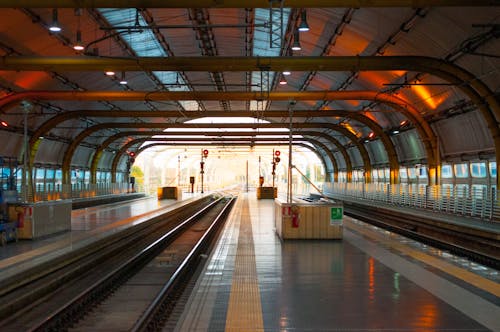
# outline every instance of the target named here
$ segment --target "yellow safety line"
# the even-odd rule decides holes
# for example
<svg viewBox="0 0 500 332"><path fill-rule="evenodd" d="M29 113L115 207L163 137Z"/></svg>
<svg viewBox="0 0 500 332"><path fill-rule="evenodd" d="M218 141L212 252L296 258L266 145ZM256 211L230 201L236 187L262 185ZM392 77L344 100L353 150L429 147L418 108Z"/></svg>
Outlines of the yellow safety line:
<svg viewBox="0 0 500 332"><path fill-rule="evenodd" d="M347 227L355 230L360 233L378 241L397 250L402 253L436 268L446 273L454 276L474 286L490 293L498 297L500 296L500 285L497 283L467 270L456 266L443 260L433 256L411 248L403 244L395 242L393 239L387 239L379 233L361 226L355 224L344 216L344 222Z"/></svg>
<svg viewBox="0 0 500 332"><path fill-rule="evenodd" d="M261 301L256 266L252 228L247 199L243 197L242 202L243 206L242 208L238 244L235 262L235 268L233 273L231 290L226 319L225 331L264 331L263 323Z"/></svg>

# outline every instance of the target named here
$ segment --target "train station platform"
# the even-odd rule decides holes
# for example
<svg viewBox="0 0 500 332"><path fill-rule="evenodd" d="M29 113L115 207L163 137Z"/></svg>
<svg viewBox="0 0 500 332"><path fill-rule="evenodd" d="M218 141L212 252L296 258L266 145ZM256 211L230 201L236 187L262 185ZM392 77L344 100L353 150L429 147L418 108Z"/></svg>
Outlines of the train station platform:
<svg viewBox="0 0 500 332"><path fill-rule="evenodd" d="M500 331L500 277L498 271L487 268L348 217L344 217L344 240L287 240L282 242L275 233L273 217L274 200L256 200L254 193L242 194L225 227L216 248L210 257L191 295L175 329L179 331L443 331Z"/></svg>
<svg viewBox="0 0 500 332"><path fill-rule="evenodd" d="M344 235L342 240L281 240L274 231L274 200L257 200L254 192L241 194L223 229L213 252L208 258L199 278L175 327L177 331L429 331L500 331L500 276L499 272L348 217L344 217ZM154 197L76 210L72 212L72 231L36 241L22 241L0 248L0 282L31 267L54 258L188 203L201 195L185 195L182 201L169 200L157 201Z"/></svg>
<svg viewBox="0 0 500 332"><path fill-rule="evenodd" d="M79 249L127 228L178 208L200 197L200 194L194 194L186 193L183 200L158 200L154 197L146 197L124 202L118 202L74 210L71 214L71 231L42 238L34 241L28 240L8 244L0 249L0 284L5 280L17 274L61 256Z"/></svg>

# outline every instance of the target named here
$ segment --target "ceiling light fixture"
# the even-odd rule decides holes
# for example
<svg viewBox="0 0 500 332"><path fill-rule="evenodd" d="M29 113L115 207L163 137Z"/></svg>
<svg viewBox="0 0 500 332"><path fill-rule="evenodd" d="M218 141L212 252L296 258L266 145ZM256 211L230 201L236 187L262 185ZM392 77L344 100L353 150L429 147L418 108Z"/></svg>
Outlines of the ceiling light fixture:
<svg viewBox="0 0 500 332"><path fill-rule="evenodd" d="M8 127L8 123L4 121L1 121L0 124L5 127Z"/></svg>
<svg viewBox="0 0 500 332"><path fill-rule="evenodd" d="M286 79L282 74L280 77L279 84L282 85L287 85L287 83Z"/></svg>
<svg viewBox="0 0 500 332"><path fill-rule="evenodd" d="M302 32L306 32L310 30L309 26L307 22L307 14L305 9L304 9L301 14L301 22L298 28L298 31Z"/></svg>
<svg viewBox="0 0 500 332"><path fill-rule="evenodd" d="M81 35L81 31L79 30L77 30L76 37L76 42L73 47L75 51L82 51L86 48L83 45Z"/></svg>
<svg viewBox="0 0 500 332"><path fill-rule="evenodd" d="M115 74L115 72L113 71L107 71L106 70L105 75L110 76L116 75Z"/></svg>
<svg viewBox="0 0 500 332"><path fill-rule="evenodd" d="M119 84L124 85L128 84L128 83L125 77L125 72L122 72L120 82L119 80Z"/></svg>
<svg viewBox="0 0 500 332"><path fill-rule="evenodd" d="M52 18L52 22L50 26L49 25L49 30L53 32L59 32L61 31L61 27L59 26L58 19L58 13L57 9L53 9Z"/></svg>
<svg viewBox="0 0 500 332"><path fill-rule="evenodd" d="M294 42L291 48L294 51L299 51L301 50L301 46L300 43L298 30L296 30L294 34Z"/></svg>
<svg viewBox="0 0 500 332"><path fill-rule="evenodd" d="M283 71L282 74L286 76L287 76L291 75L291 71Z"/></svg>

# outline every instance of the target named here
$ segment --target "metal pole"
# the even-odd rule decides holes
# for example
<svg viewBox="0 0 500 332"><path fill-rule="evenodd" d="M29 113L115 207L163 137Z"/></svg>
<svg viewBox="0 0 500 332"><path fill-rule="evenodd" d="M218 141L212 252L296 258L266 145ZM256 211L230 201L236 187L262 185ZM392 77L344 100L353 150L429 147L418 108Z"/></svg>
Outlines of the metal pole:
<svg viewBox="0 0 500 332"><path fill-rule="evenodd" d="M293 138L292 134L293 124L292 122L293 118L293 110L291 106L290 105L289 112L289 147L288 178L288 188L287 201L288 203L292 203L292 194L293 196L292 189L292 144Z"/></svg>
<svg viewBox="0 0 500 332"><path fill-rule="evenodd" d="M203 190L204 184L204 169L203 152L203 148L201 151L201 160L200 164L201 172L200 170L201 178L201 193L204 193L204 188Z"/></svg>
<svg viewBox="0 0 500 332"><path fill-rule="evenodd" d="M248 159L246 162L246 192L250 191L249 190L249 170Z"/></svg>
<svg viewBox="0 0 500 332"><path fill-rule="evenodd" d="M180 187L180 183L181 171L180 172L181 164L181 157L182 156L178 155L178 172L177 179L178 187Z"/></svg>
<svg viewBox="0 0 500 332"><path fill-rule="evenodd" d="M276 187L275 186L275 176L276 170L275 155L275 151L273 148L272 157L272 188Z"/></svg>
<svg viewBox="0 0 500 332"><path fill-rule="evenodd" d="M28 151L28 114L31 109L32 105L27 101L23 101L21 104L23 108L23 120L24 124L23 143L23 162L22 185L22 194L23 202L28 203L29 197L29 179L30 175L28 161L29 156Z"/></svg>

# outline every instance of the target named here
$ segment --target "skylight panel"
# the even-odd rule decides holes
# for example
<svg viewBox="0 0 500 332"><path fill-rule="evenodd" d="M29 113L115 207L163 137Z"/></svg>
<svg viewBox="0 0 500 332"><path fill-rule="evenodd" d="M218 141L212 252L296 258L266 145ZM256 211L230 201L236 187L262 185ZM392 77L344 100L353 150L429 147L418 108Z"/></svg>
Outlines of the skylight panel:
<svg viewBox="0 0 500 332"><path fill-rule="evenodd" d="M257 26L254 31L253 48L253 56L279 56L283 37L278 38L280 45L273 45L276 47L270 48L270 26L260 26L265 23L269 23L269 9L257 8L255 11L255 23ZM268 76L261 72L252 72L251 84L252 83L251 91L269 91L271 82L273 81L276 74L275 72L269 72ZM256 101L250 101L250 110L254 111L265 110L267 106L267 101L260 102ZM281 24L280 11L273 11L273 25L278 26ZM290 8L283 8L283 23L288 22L290 12ZM264 78L260 76L264 74ZM281 29L276 30L281 32ZM261 84L263 86L256 86Z"/></svg>
<svg viewBox="0 0 500 332"><path fill-rule="evenodd" d="M123 40L131 47L138 56L145 57L167 57L168 55L158 41L152 30L145 29L140 32L132 32L124 34ZM99 9L101 13L112 26L127 26L132 27L137 24L140 26L146 26L148 25L141 15L136 15L136 9L130 8L124 9ZM168 91L191 91L186 82L177 72L165 71L154 71L153 73L161 83L165 84ZM198 101L178 101L186 110L198 110ZM117 29L118 32L126 32L127 30L121 29Z"/></svg>

